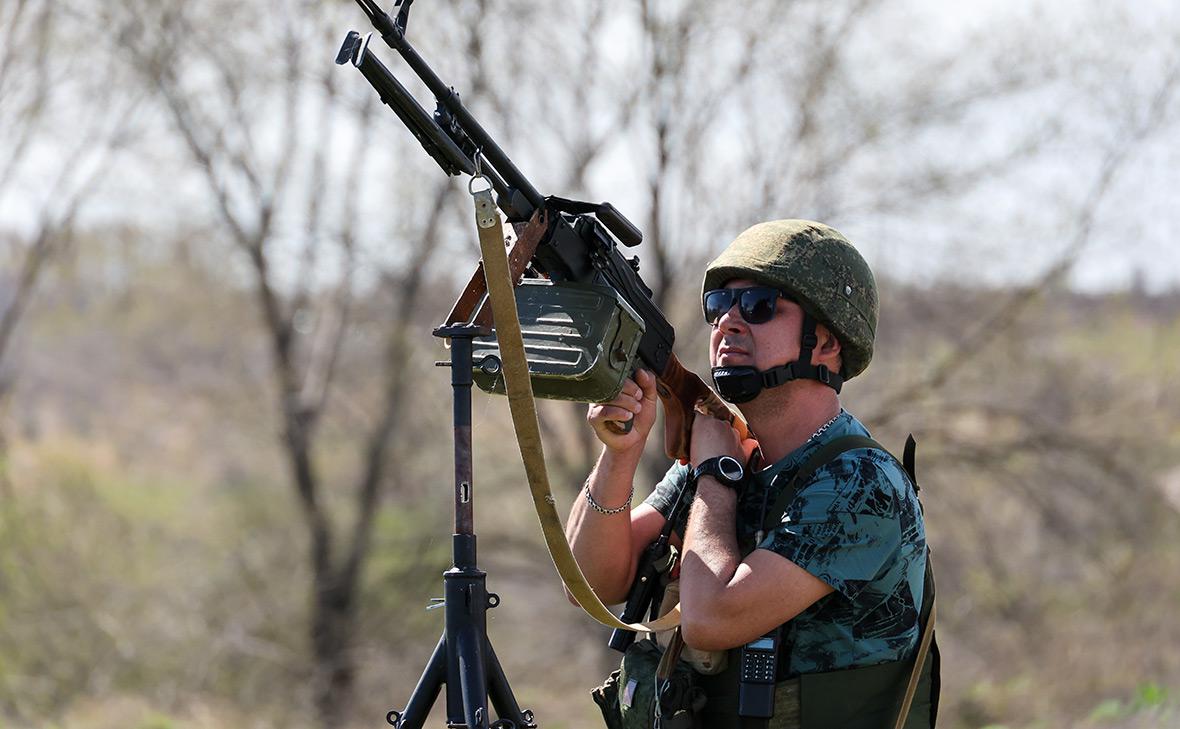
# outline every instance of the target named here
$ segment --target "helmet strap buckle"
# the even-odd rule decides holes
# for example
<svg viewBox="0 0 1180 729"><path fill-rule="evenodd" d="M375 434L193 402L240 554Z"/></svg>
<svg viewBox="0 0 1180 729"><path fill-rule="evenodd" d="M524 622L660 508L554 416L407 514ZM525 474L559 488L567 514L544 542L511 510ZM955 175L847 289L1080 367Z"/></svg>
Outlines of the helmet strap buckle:
<svg viewBox="0 0 1180 729"><path fill-rule="evenodd" d="M829 385L831 384L831 374L829 368L824 364L820 364L816 366L816 379L817 379L824 384Z"/></svg>

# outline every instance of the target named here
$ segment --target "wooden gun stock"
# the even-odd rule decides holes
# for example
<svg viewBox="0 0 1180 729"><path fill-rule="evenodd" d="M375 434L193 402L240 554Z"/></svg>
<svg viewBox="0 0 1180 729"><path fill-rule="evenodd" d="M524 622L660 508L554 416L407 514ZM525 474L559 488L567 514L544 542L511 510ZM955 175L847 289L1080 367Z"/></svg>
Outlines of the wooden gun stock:
<svg viewBox="0 0 1180 729"><path fill-rule="evenodd" d="M665 414L665 448L667 456L688 463L694 412L698 411L720 419L733 425L742 440L750 437L748 426L742 417L728 406L700 377L683 366L673 353L664 371L657 379L657 393L664 406Z"/></svg>

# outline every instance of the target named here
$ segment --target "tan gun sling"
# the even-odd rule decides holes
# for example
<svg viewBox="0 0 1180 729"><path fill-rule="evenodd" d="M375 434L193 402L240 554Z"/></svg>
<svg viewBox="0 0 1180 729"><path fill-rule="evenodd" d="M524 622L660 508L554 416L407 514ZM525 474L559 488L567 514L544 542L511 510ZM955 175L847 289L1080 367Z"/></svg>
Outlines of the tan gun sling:
<svg viewBox="0 0 1180 729"><path fill-rule="evenodd" d="M501 358L507 395L514 428L535 509L549 553L566 588L585 612L597 621L612 628L657 632L670 629L679 624L679 605L653 622L630 624L621 622L599 599L586 580L572 553L559 517L547 474L538 420L519 322L501 221L490 189L474 191L476 219L484 271Z"/></svg>

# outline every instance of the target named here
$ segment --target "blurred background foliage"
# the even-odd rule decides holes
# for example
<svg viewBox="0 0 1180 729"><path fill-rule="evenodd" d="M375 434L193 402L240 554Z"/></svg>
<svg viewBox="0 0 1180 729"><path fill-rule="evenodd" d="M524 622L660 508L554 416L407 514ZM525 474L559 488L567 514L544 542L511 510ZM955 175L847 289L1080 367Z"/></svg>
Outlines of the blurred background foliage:
<svg viewBox="0 0 1180 729"><path fill-rule="evenodd" d="M449 378L432 364L447 355L431 335L478 256L462 181L445 179L354 70L331 64L340 38L365 20L353 2L0 0L0 727L381 727L386 710L403 706L442 628L441 613L423 610L449 564L452 509ZM645 231L642 272L678 331L680 358L700 372L707 366L697 300L702 264L748 223L777 216L822 219L849 234L877 270L883 295L877 358L841 399L895 449L913 431L939 580L944 689L940 727L1168 727L1180 725L1180 270L1176 133L1180 19L1171 4L934 3L909 0L673 2L420 1L409 36L543 191L612 201ZM566 604L535 527L503 400L476 394L474 430L480 563L504 603L489 615L492 638L519 700L549 728L599 726L588 692L616 663L603 630ZM597 453L581 405L543 404L550 470L564 511ZM652 484L667 466L653 442L642 475Z"/></svg>

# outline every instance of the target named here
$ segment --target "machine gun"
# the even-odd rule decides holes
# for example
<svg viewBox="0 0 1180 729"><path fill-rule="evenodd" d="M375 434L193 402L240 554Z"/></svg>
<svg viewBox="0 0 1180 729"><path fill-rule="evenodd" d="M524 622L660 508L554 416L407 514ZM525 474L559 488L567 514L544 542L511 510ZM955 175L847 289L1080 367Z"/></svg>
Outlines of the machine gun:
<svg viewBox="0 0 1180 729"><path fill-rule="evenodd" d="M397 18L391 18L372 0L357 0L382 38L424 83L437 102L433 114L428 113L369 48L373 35L348 32L335 63L354 64L447 175L468 174L486 180L508 222L516 226L517 238L507 256L507 276L513 283L529 376L535 396L598 402L612 401L638 365L656 374L657 391L665 410L665 449L669 456L687 461L694 410L731 422L744 439L749 433L743 423L700 378L683 367L673 353L674 332L638 273L638 258L626 258L619 249L640 244L643 235L609 203L591 204L540 194L463 105L457 93L436 75L404 37L412 0L399 0ZM442 685L447 685L447 724L472 729L535 729L532 713L519 707L487 636L486 611L500 603L498 597L486 591L485 573L476 566L471 455L471 384L495 391L507 387L500 374L499 343L492 336L487 285L481 263L435 336L450 339L455 436L455 501L454 566L444 574L445 629L404 710L390 710L386 720L397 729L421 729ZM530 478L530 486L550 551L566 585L588 613L611 626L620 625L587 585L564 541L547 482ZM671 518L662 536L644 552L643 574L624 614L641 614L660 599L661 571L671 567L669 538L676 520ZM503 231L487 190L470 190L475 198L482 251L498 270L494 282L504 281L502 252L496 250ZM514 371L524 368L510 312L505 343ZM540 441L539 433L530 429L529 441ZM611 639L630 643L633 634ZM490 707L501 717L492 723ZM625 432L632 424L615 424Z"/></svg>
<svg viewBox="0 0 1180 729"><path fill-rule="evenodd" d="M612 400L635 367L642 365L657 375L657 391L665 410L665 449L669 456L687 461L693 410L697 409L734 424L745 438L744 424L698 376L684 368L673 352L674 331L638 273L638 257L625 258L619 246L634 247L642 241L642 233L609 203L591 204L540 194L466 108L453 88L443 82L405 37L410 0L399 0L400 10L393 19L371 0L356 0L386 43L396 51L436 98L436 110L430 115L369 48L373 35L349 31L335 62L354 64L447 175L480 174L488 180L509 223L520 224L522 232L509 258L517 280L527 268L541 274L552 289L531 288L531 295L542 299L533 311L563 310L568 299L585 300L588 289L617 300L619 323L601 328L605 339L585 348L610 374L607 388L599 380L584 387L564 382L558 387L545 388L545 372L528 360L537 396L600 402ZM486 298L482 270L477 269L446 323L490 324L481 302ZM478 374L496 375L499 360L477 357L477 383L485 387ZM566 341L532 343L546 352L571 349ZM522 324L529 308L521 307ZM518 286L518 301L526 287Z"/></svg>

